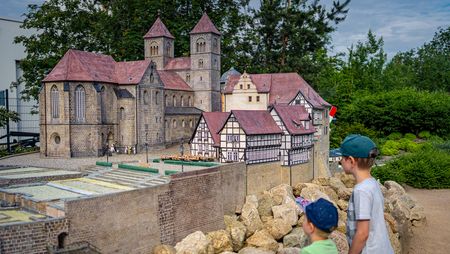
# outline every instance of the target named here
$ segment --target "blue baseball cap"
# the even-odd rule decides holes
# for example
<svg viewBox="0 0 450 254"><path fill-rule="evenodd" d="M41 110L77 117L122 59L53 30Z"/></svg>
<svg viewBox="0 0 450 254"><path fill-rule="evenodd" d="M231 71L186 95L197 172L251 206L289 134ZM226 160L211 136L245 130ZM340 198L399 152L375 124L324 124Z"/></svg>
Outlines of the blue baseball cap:
<svg viewBox="0 0 450 254"><path fill-rule="evenodd" d="M329 201L325 199L321 198L316 201L311 203L305 207L305 212L308 220L315 226L321 230L325 232L330 233L337 227L338 223L338 212L335 206Z"/></svg>
<svg viewBox="0 0 450 254"><path fill-rule="evenodd" d="M339 156L351 156L355 158L368 158L372 157L371 154L374 149L377 149L376 144L368 137L357 134L352 134L347 136L341 144L340 148L332 150L332 152Z"/></svg>

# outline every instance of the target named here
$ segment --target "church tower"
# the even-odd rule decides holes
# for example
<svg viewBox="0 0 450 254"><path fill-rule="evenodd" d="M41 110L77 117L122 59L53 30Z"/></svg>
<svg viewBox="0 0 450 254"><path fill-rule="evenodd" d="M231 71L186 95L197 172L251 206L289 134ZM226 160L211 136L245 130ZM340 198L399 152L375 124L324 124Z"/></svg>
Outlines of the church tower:
<svg viewBox="0 0 450 254"><path fill-rule="evenodd" d="M214 111L220 111L220 68L221 64L220 59L220 40L221 34L214 25L206 13L204 13L200 20L190 33L191 71L191 85L195 93L194 106L207 112Z"/></svg>
<svg viewBox="0 0 450 254"><path fill-rule="evenodd" d="M174 58L174 37L168 30L159 17L157 19L149 30L144 36L145 58L147 60L152 60L156 65L157 70L162 70L170 58Z"/></svg>

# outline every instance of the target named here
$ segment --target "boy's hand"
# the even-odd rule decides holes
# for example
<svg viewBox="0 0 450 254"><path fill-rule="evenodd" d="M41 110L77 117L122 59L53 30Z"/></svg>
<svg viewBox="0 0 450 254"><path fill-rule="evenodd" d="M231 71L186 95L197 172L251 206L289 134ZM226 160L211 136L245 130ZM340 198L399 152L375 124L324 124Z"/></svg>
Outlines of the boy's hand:
<svg viewBox="0 0 450 254"><path fill-rule="evenodd" d="M356 232L352 240L352 244L350 248L349 254L357 254L361 253L365 245L369 235L370 220L358 220L357 223L356 228Z"/></svg>

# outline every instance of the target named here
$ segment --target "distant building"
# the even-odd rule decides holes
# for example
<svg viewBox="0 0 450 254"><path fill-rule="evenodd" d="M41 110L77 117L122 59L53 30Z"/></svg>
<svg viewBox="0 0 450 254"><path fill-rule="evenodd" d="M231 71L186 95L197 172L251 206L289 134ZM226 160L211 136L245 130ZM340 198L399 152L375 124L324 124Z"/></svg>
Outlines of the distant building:
<svg viewBox="0 0 450 254"><path fill-rule="evenodd" d="M31 114L31 111L37 111L37 102L34 100L26 101L21 99L22 94L21 93L24 89L24 84L19 82L19 80L22 76L22 70L20 66L20 61L26 57L25 49L23 45L14 43L14 38L22 35L29 36L35 32L32 30L27 30L20 28L23 22L4 18L0 18L0 102L0 106L6 106L6 94L3 92L8 88L9 106L10 110L17 112L22 120L17 123L11 123L10 128L11 131L29 132L39 133L39 114ZM2 128L0 131L0 136L6 135L6 129ZM0 140L0 144L6 142L6 140ZM21 140L17 137L12 137L11 140L16 139Z"/></svg>
<svg viewBox="0 0 450 254"><path fill-rule="evenodd" d="M74 50L69 50L44 80L40 95L41 135L41 155L54 157L100 156L106 147L115 144L116 148L134 147L141 152L146 143L153 148L181 142L190 138L202 111L220 111L220 33L205 13L190 33L190 57L174 58L174 37L158 17L144 37L145 61L116 62L111 56Z"/></svg>

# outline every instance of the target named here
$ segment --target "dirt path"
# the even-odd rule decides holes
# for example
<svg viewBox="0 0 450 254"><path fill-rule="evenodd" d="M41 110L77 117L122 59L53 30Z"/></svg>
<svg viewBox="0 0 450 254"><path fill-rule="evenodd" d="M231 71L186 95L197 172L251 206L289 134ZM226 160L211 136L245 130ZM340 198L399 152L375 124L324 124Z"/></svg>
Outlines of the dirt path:
<svg viewBox="0 0 450 254"><path fill-rule="evenodd" d="M413 235L410 244L409 254L424 254L428 253L439 254L446 254L450 253L450 189L438 190L432 190L416 189L410 187L406 188L407 193L418 201L425 209L425 214L427 218L427 224L413 229Z"/></svg>

